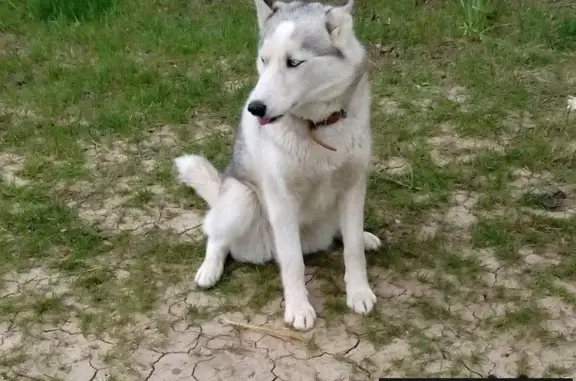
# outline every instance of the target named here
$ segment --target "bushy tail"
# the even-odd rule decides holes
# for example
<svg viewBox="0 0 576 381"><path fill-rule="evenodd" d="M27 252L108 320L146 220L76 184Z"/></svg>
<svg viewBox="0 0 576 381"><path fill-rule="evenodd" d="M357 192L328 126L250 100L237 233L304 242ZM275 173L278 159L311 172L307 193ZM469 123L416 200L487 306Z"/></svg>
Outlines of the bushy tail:
<svg viewBox="0 0 576 381"><path fill-rule="evenodd" d="M212 207L218 198L220 190L221 179L217 170L208 160L201 156L195 155L185 155L175 159L175 163L178 173L178 179L185 184L193 188L200 197L202 198Z"/></svg>

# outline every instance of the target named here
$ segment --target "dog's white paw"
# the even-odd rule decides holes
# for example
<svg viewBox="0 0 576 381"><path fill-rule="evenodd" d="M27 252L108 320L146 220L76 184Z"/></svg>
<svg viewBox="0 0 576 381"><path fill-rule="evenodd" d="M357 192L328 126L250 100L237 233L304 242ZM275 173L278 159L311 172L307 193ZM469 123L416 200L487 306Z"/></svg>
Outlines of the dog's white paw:
<svg viewBox="0 0 576 381"><path fill-rule="evenodd" d="M215 285L217 281L221 278L223 271L224 265L224 261L216 259L217 260L212 259L212 260L205 259L195 275L195 283L199 286L205 288L211 287Z"/></svg>
<svg viewBox="0 0 576 381"><path fill-rule="evenodd" d="M350 287L347 291L347 306L355 312L359 314L366 314L371 312L376 302L376 297L371 289L367 283L366 285L359 287Z"/></svg>
<svg viewBox="0 0 576 381"><path fill-rule="evenodd" d="M297 330L306 331L310 329L314 326L316 315L315 310L307 299L306 299L296 303L294 302L290 303L286 303L285 310L285 314L284 319L286 324L290 325Z"/></svg>
<svg viewBox="0 0 576 381"><path fill-rule="evenodd" d="M364 244L365 250L372 251L378 250L381 246L381 241L378 237L371 233L365 231L363 234Z"/></svg>

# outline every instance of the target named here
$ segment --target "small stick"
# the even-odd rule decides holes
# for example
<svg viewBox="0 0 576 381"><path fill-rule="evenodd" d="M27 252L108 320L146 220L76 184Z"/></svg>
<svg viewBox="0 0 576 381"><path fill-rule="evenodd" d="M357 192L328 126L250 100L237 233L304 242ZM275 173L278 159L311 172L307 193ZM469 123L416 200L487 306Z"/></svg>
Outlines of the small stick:
<svg viewBox="0 0 576 381"><path fill-rule="evenodd" d="M307 343L311 340L302 335L289 331L281 332L265 327L258 326L244 323L236 322L229 320L225 318L220 318L221 322L225 324L240 328L248 329L263 333L282 339L293 339L301 341Z"/></svg>
<svg viewBox="0 0 576 381"><path fill-rule="evenodd" d="M416 190L420 191L423 189L416 186L409 185L402 182L386 176L382 176L382 179L389 182L396 184L402 187L407 188L412 190Z"/></svg>

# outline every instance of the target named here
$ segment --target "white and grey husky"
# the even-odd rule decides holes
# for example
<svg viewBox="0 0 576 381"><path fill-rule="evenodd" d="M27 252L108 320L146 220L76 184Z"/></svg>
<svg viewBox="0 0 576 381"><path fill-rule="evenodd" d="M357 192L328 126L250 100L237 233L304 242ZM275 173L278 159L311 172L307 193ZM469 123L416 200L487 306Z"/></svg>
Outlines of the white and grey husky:
<svg viewBox="0 0 576 381"><path fill-rule="evenodd" d="M257 67L259 78L243 109L240 123L235 135L231 163L221 174L203 156L187 155L175 159L180 181L192 187L210 205L202 229L208 238L205 258L195 277L196 283L202 287L211 287L219 280L228 254L238 261L262 263L275 259L279 265L284 294L286 323L301 331L313 328L316 314L309 301L305 283L304 254L328 249L336 237L342 238L345 269L346 297L348 307L358 313L369 313L377 300L367 279L365 249L377 249L381 243L377 237L363 230L366 183L371 155L370 106L370 91L365 65L365 50L355 35L351 13L354 0L341 7L295 1L290 3L255 0L260 37L258 47Z"/></svg>

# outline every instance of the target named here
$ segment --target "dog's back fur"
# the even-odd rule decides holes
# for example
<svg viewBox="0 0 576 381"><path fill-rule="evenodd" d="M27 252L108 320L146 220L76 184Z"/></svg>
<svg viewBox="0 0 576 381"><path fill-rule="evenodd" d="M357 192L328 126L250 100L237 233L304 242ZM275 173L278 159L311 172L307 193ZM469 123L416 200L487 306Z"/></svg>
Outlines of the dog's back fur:
<svg viewBox="0 0 576 381"><path fill-rule="evenodd" d="M371 155L370 110L370 93L368 79L364 67L365 51L353 33L351 12L352 2L342 7L333 7L317 3L279 2L271 5L263 0L255 0L260 31L259 54L257 60L259 79L243 109L240 123L235 134L231 163L221 174L203 156L185 155L175 160L181 181L192 187L211 207L202 226L208 240L205 260L195 276L199 286L210 287L221 277L225 258L229 252L235 260L260 263L276 259L280 266L285 298L285 321L298 329L309 329L314 325L315 313L308 300L304 280L303 254L328 249L336 236L343 238L348 306L358 313L369 313L376 301L367 281L364 249L377 249L380 244L378 238L363 230L363 214L366 180ZM318 145L308 134L308 123L325 120L331 113L343 109L347 115L335 123L315 130L317 138L333 146L335 152Z"/></svg>

